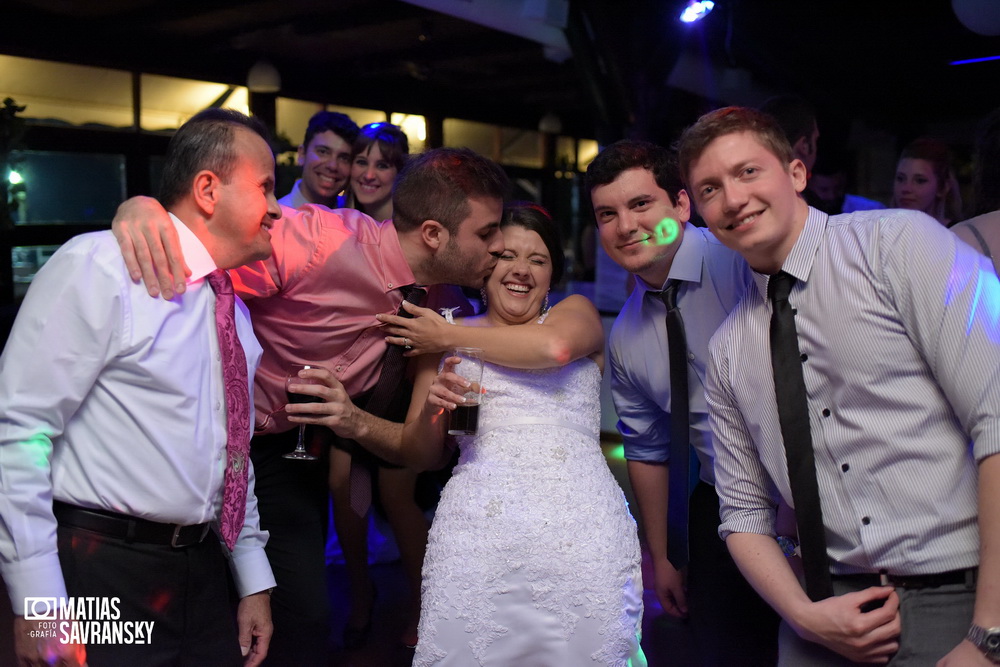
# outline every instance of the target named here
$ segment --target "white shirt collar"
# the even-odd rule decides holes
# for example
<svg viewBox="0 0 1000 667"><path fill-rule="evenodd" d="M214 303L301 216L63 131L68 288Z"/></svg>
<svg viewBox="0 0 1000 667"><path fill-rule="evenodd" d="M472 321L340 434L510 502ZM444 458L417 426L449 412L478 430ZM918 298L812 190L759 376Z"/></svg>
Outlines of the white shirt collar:
<svg viewBox="0 0 1000 667"><path fill-rule="evenodd" d="M200 280L213 271L218 268L207 249L197 236L174 214L170 213L170 217L177 231L184 260L191 271L191 275L187 279L187 284L189 285Z"/></svg>

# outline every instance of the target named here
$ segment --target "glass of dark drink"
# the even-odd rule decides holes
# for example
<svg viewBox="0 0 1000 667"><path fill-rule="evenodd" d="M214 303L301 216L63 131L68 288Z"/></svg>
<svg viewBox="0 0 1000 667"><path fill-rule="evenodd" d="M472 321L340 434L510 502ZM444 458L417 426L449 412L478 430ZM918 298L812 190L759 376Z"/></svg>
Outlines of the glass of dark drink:
<svg viewBox="0 0 1000 667"><path fill-rule="evenodd" d="M483 371L482 350L478 348L457 348L447 356L461 358L460 362L453 371L467 380L471 383L464 393L465 402L457 404L455 409L451 412L448 431L448 435L472 435L477 433L480 401L482 393L481 384Z"/></svg>
<svg viewBox="0 0 1000 667"><path fill-rule="evenodd" d="M321 368L316 365L299 365L290 365L290 370L285 383L287 396L289 403L300 403L323 402L322 398L307 394L293 393L287 388L291 385L321 384L318 380L311 378L305 378L299 377L299 372L303 370L316 369ZM299 424L297 444L294 450L283 455L284 458L296 460L317 460L317 457L312 455L307 452L304 444L305 424Z"/></svg>

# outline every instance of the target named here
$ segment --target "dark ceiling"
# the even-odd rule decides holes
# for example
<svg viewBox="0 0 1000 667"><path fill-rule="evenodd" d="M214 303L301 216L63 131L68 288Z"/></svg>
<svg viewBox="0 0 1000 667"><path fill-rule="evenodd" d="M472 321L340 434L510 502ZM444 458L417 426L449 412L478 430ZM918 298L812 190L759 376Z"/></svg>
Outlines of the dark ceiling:
<svg viewBox="0 0 1000 667"><path fill-rule="evenodd" d="M282 95L336 104L479 120L531 128L549 111L562 118L564 132L610 140L630 131L662 140L710 106L705 94L720 102L758 103L771 92L798 91L818 105L823 116L841 124L855 118L897 134L917 133L930 125L969 124L1000 103L1000 61L949 67L951 60L1000 54L1000 38L976 35L959 23L948 0L874 2L799 0L718 0L716 11L692 31L676 24L679 1L570 0L566 32L574 57L560 64L544 58L542 46L527 39L396 0L3 0L0 10L0 52L241 84L251 64L265 56L282 72ZM713 64L703 77L705 91L679 90L666 84L676 62L689 63L691 57ZM451 0L456 5L476 6L488 0ZM512 5L537 4L543 0L506 0Z"/></svg>

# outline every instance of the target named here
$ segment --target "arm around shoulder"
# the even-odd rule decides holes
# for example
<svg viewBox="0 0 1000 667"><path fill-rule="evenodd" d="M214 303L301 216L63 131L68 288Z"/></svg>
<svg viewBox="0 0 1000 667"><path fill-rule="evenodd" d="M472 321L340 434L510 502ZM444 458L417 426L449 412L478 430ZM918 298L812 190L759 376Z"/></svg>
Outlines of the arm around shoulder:
<svg viewBox="0 0 1000 667"><path fill-rule="evenodd" d="M133 281L142 279L150 296L156 297L162 292L164 299L171 299L174 292L183 293L186 288L186 277L191 273L184 262L177 233L167 213L161 204L154 198L141 196L128 199L120 205L112 222L112 230L118 242L129 273Z"/></svg>
<svg viewBox="0 0 1000 667"><path fill-rule="evenodd" d="M534 321L520 325L497 327L458 327L462 330L452 333L452 339L458 344L483 348L485 360L501 365L517 368L551 368L565 365L571 362L603 351L604 341L604 331L598 311L588 299L579 295L570 295L551 308L541 323Z"/></svg>

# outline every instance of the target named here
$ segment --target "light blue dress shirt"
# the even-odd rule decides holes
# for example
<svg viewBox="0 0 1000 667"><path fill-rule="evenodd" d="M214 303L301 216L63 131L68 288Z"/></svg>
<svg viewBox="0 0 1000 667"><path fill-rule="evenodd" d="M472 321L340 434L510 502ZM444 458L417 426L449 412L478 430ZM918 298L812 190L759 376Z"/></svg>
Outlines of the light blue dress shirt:
<svg viewBox="0 0 1000 667"><path fill-rule="evenodd" d="M667 462L669 456L670 424L670 369L665 319L667 310L657 293L666 285L650 286L636 276L636 285L615 322L609 340L612 392L627 459L653 463ZM750 272L745 262L738 254L722 245L705 229L686 223L682 242L673 259L668 278L684 281L678 292L678 304L684 324L688 347L691 443L698 455L702 481L713 484L713 447L705 395L705 379L709 358L708 341L748 288Z"/></svg>
<svg viewBox="0 0 1000 667"><path fill-rule="evenodd" d="M924 213L897 210L867 211L829 217L811 208L804 229L781 268L798 279L788 299L794 309L831 570L836 574L885 570L898 575L930 574L975 566L978 562L977 462L1000 451L1000 285L989 261ZM716 442L716 479L722 505L722 537L735 532L774 535L774 507L779 496L793 506L776 405L769 344L771 306L766 293L769 276L754 273L754 286L713 339L707 392Z"/></svg>

